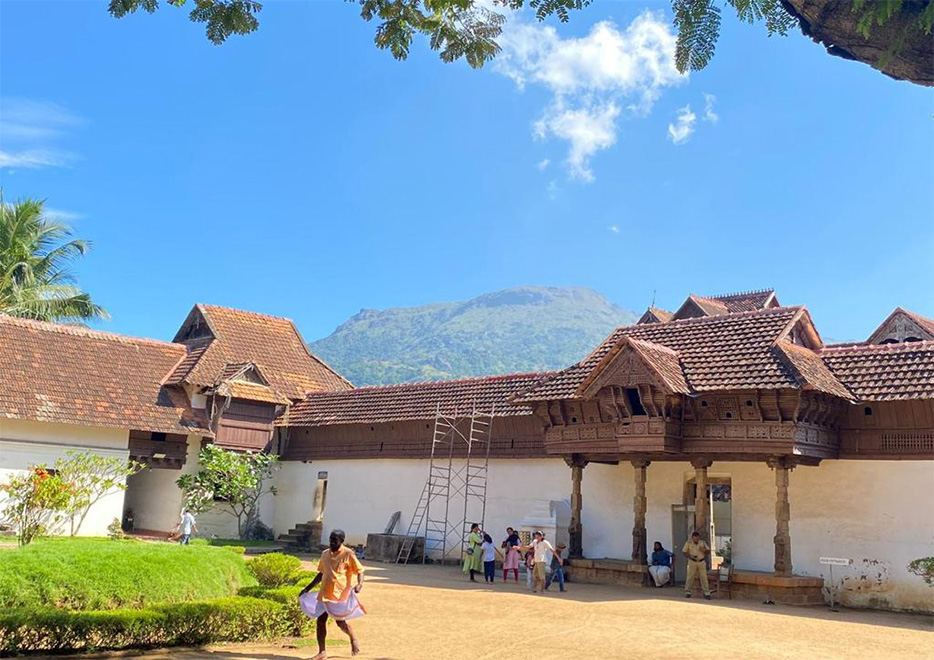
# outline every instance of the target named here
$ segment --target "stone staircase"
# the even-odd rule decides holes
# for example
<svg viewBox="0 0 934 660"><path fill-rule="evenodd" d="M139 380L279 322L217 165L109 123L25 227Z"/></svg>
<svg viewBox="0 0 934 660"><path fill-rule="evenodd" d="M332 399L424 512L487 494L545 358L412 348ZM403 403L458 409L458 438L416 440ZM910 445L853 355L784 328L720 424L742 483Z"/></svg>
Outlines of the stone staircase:
<svg viewBox="0 0 934 660"><path fill-rule="evenodd" d="M281 534L277 539L277 542L285 547L288 551L297 552L302 552L317 551L321 546L322 524L320 521L309 521L305 523L298 523L285 534Z"/></svg>

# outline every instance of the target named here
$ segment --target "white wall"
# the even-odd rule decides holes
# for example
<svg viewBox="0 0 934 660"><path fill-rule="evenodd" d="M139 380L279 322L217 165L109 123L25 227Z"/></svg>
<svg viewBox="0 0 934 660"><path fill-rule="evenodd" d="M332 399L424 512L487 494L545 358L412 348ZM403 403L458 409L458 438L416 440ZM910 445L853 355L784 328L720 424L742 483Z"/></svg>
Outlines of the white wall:
<svg viewBox="0 0 934 660"><path fill-rule="evenodd" d="M904 568L911 559L934 554L934 461L826 461L819 467L799 467L792 471L790 489L792 559L796 575L827 576L819 556L851 557L856 564L847 570L843 600L846 605L934 611L934 591ZM348 533L348 543L364 543L367 533L382 532L394 510L403 512L397 531L405 532L428 474L428 460L371 459L285 462L277 477L279 495L275 504L275 527L279 533L312 517L315 485L319 471L328 471L328 492L324 520L325 531L338 526ZM707 471L710 477L730 477L732 484L733 558L738 569L772 572L774 559L775 509L775 476L765 463L717 462ZM584 554L591 558L630 558L632 544L634 469L628 462L617 466L590 464L584 469L582 485L583 503L582 514ZM517 525L537 501L570 497L570 469L558 459L496 459L490 461L486 527L499 534L508 525ZM647 531L649 544L656 540L672 548L672 505L682 503L684 484L695 475L689 463L653 462L647 470Z"/></svg>
<svg viewBox="0 0 934 660"><path fill-rule="evenodd" d="M18 420L0 419L0 482L5 482L10 474L23 472L31 466L39 464L52 465L57 459L65 457L67 451L90 450L103 456L113 456L128 459L128 429L99 428ZM114 518L122 519L124 495L123 490L115 489L92 507L80 530L81 536L97 536L106 535L108 526ZM67 522L63 532L67 533Z"/></svg>

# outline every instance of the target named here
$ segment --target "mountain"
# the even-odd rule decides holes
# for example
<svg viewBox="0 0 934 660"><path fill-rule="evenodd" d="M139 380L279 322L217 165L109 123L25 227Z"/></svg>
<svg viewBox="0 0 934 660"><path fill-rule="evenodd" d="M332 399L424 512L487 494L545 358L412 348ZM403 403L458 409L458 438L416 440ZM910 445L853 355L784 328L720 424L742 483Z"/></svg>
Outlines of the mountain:
<svg viewBox="0 0 934 660"><path fill-rule="evenodd" d="M464 302L436 303L418 307L378 310L363 309L344 323L329 336L311 344L311 349L356 385L380 385L415 381L458 378L493 374L561 369L584 358L616 327L636 322L636 315L615 305L599 292L584 287L550 287L524 286L486 294Z"/></svg>

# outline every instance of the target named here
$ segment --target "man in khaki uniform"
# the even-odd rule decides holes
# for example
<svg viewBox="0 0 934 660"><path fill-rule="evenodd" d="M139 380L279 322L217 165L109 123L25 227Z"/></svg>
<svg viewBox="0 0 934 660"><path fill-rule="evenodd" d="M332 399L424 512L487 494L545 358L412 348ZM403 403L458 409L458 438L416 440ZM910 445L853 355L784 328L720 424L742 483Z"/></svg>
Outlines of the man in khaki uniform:
<svg viewBox="0 0 934 660"><path fill-rule="evenodd" d="M687 576L685 584L685 597L690 599L695 576L699 578L705 599L710 600L711 596L707 573L706 557L710 552L708 544L700 538L699 532L695 531L691 534L691 539L684 544L682 551L687 561Z"/></svg>

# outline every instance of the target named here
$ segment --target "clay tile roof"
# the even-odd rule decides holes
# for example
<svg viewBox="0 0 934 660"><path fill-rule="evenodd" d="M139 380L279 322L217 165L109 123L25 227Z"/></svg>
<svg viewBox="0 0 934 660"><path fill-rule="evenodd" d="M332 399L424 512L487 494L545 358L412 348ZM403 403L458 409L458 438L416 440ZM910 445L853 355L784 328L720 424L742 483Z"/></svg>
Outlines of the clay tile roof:
<svg viewBox="0 0 934 660"><path fill-rule="evenodd" d="M687 384L693 392L739 389L770 389L798 387L798 383L782 358L772 350L773 344L785 335L792 324L807 312L801 307L778 307L758 311L670 321L666 323L635 325L617 329L585 360L562 371L515 399L516 403L555 399L575 398L581 384L609 351L625 336L662 345L677 352Z"/></svg>
<svg viewBox="0 0 934 660"><path fill-rule="evenodd" d="M933 320L910 311L903 308L897 308L900 310L933 336L934 336L934 320Z"/></svg>
<svg viewBox="0 0 934 660"><path fill-rule="evenodd" d="M789 365L798 378L798 382L803 388L819 391L852 401L854 396L839 382L821 358L820 354L806 347L796 345L786 341L781 341L776 344L776 350L781 352L787 360Z"/></svg>
<svg viewBox="0 0 934 660"><path fill-rule="evenodd" d="M231 380L221 383L215 390L218 395L255 401L282 404L289 404L290 400L282 395L278 394L268 386L262 384L239 380Z"/></svg>
<svg viewBox="0 0 934 660"><path fill-rule="evenodd" d="M658 374L674 393L680 393L685 394L690 393L690 389L686 381L679 357L677 352L665 346L648 341L636 339L631 337L626 337L630 344Z"/></svg>
<svg viewBox="0 0 934 660"><path fill-rule="evenodd" d="M0 315L0 413L0 418L5 418L99 427L115 427L166 433L211 435L202 416L189 408L184 393L163 385L162 381L186 356L185 348L177 344L95 331L86 328L33 321Z"/></svg>
<svg viewBox="0 0 934 660"><path fill-rule="evenodd" d="M663 323L671 320L673 313L659 308L649 307L643 315L637 322L638 324L659 322Z"/></svg>
<svg viewBox="0 0 934 660"><path fill-rule="evenodd" d="M821 357L840 382L844 384L859 400L872 401L919 399L934 398L934 341L923 341L876 345L867 344L822 348Z"/></svg>
<svg viewBox="0 0 934 660"><path fill-rule="evenodd" d="M455 407L460 414L469 414L475 404L479 411L488 413L495 404L495 416L510 416L531 414L529 408L513 406L509 401L512 397L549 377L553 373L524 373L456 380L414 383L377 387L365 387L342 392L310 393L305 400L292 406L288 416L288 426L320 426L341 424L378 423L409 420L434 420L439 403L443 414L454 415Z"/></svg>
<svg viewBox="0 0 934 660"><path fill-rule="evenodd" d="M709 298L724 304L730 313L753 311L765 308L773 298L775 293L774 289L761 290L735 293L712 296Z"/></svg>
<svg viewBox="0 0 934 660"><path fill-rule="evenodd" d="M192 340L185 342L191 347L187 362L192 363L182 375L180 366L172 375L176 380L171 382L184 382L201 386L211 386L221 379L228 364L251 362L256 365L273 390L293 400L301 400L308 391L339 391L353 388L350 383L309 351L293 322L289 319L210 305L197 305L195 309L204 317L214 336L209 338Z"/></svg>
<svg viewBox="0 0 934 660"><path fill-rule="evenodd" d="M716 299L691 294L688 299L691 300L701 308L707 315L712 316L726 314L730 311L726 304Z"/></svg>

